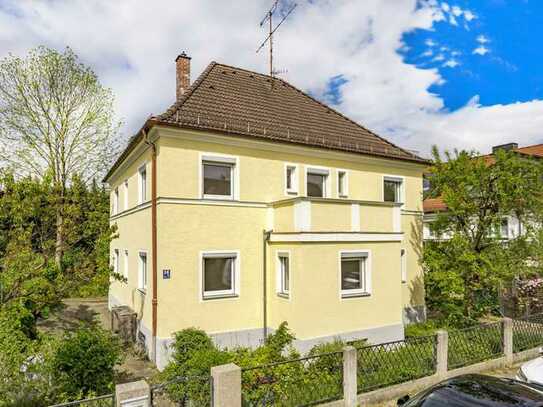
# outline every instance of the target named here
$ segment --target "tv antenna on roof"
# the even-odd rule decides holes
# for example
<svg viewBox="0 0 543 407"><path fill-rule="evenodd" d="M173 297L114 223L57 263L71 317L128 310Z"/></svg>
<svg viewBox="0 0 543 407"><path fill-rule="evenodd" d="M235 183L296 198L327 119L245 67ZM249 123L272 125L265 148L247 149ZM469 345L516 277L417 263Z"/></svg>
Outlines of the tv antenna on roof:
<svg viewBox="0 0 543 407"><path fill-rule="evenodd" d="M261 28L267 22L269 22L269 33L265 40L261 44L256 51L257 53L264 47L267 42L269 42L269 70L272 87L273 85L273 77L276 72L273 68L273 35L279 27L293 11L298 4L294 3L283 16L279 23L273 28L273 17L278 8L278 4L280 0L275 0L275 1L260 23Z"/></svg>

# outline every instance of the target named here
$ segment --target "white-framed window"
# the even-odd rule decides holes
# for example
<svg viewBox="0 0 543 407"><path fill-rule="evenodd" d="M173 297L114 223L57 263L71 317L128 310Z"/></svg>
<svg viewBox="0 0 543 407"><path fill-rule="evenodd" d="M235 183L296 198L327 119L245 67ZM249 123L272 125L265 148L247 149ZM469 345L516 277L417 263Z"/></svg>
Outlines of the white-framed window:
<svg viewBox="0 0 543 407"><path fill-rule="evenodd" d="M289 296L290 292L290 252L277 252L277 271L276 290L279 295L285 296Z"/></svg>
<svg viewBox="0 0 543 407"><path fill-rule="evenodd" d="M349 250L340 252L340 292L342 297L368 296L371 292L371 258L369 250L359 250L353 251Z"/></svg>
<svg viewBox="0 0 543 407"><path fill-rule="evenodd" d="M129 271L129 258L128 251L126 248L124 251L124 259L123 276L127 279L128 279Z"/></svg>
<svg viewBox="0 0 543 407"><path fill-rule="evenodd" d="M224 199L233 200L238 198L238 157L205 154L201 156L201 167L200 171L201 177L200 183L201 187L201 196L205 199Z"/></svg>
<svg viewBox="0 0 543 407"><path fill-rule="evenodd" d="M117 187L115 187L113 194L113 209L112 211L114 215L118 213L119 213L119 188Z"/></svg>
<svg viewBox="0 0 543 407"><path fill-rule="evenodd" d="M389 176L385 176L383 180L383 200L386 202L403 203L404 199L403 194L404 185L403 178L399 177Z"/></svg>
<svg viewBox="0 0 543 407"><path fill-rule="evenodd" d="M128 183L128 179L126 179L123 184L124 185L124 189L123 193L124 197L124 210L127 210L129 205L129 192Z"/></svg>
<svg viewBox="0 0 543 407"><path fill-rule="evenodd" d="M138 170L138 202L139 204L143 203L147 201L147 171L146 164L143 164Z"/></svg>
<svg viewBox="0 0 543 407"><path fill-rule="evenodd" d="M138 288L143 291L146 291L147 287L148 269L148 257L146 251L140 251L138 254Z"/></svg>
<svg viewBox="0 0 543 407"><path fill-rule="evenodd" d="M295 164L290 164L286 163L285 166L285 195L292 194L298 194L298 166Z"/></svg>
<svg viewBox="0 0 543 407"><path fill-rule="evenodd" d="M402 283L406 283L407 281L407 270L406 253L406 249L402 248L400 250L400 261L401 279Z"/></svg>
<svg viewBox="0 0 543 407"><path fill-rule="evenodd" d="M234 251L204 252L201 255L201 279L202 295L203 299L207 299L237 296L239 293L239 252Z"/></svg>
<svg viewBox="0 0 543 407"><path fill-rule="evenodd" d="M330 191L329 170L325 168L309 167L306 170L306 192L307 196L312 197L330 197Z"/></svg>
<svg viewBox="0 0 543 407"><path fill-rule="evenodd" d="M338 197L343 197L343 198L347 197L349 193L348 190L348 171L339 169L337 171L337 193Z"/></svg>
<svg viewBox="0 0 543 407"><path fill-rule="evenodd" d="M120 273L119 272L119 249L114 249L113 252L113 256L112 260L113 266L113 272L116 274Z"/></svg>

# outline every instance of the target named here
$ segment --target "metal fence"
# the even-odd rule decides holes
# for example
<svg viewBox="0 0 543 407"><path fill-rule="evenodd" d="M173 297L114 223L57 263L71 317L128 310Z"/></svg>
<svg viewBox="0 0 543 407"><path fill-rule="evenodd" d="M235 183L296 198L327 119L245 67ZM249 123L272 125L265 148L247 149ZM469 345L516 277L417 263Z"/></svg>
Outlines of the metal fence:
<svg viewBox="0 0 543 407"><path fill-rule="evenodd" d="M203 407L208 407L212 405L212 387L213 383L211 375L202 376L178 377L168 381L151 386L151 406L155 407L178 406Z"/></svg>
<svg viewBox="0 0 543 407"><path fill-rule="evenodd" d="M502 326L500 322L485 324L464 329L449 331L448 358L448 363L449 369L453 368L457 368L495 358L502 356L504 352Z"/></svg>
<svg viewBox="0 0 543 407"><path fill-rule="evenodd" d="M543 313L520 319L513 320L513 352L518 352L538 347L543 345Z"/></svg>
<svg viewBox="0 0 543 407"><path fill-rule="evenodd" d="M242 403L244 407L271 406L310 406L335 400L343 399L343 371L342 352L333 352L308 357L249 368L242 369Z"/></svg>
<svg viewBox="0 0 543 407"><path fill-rule="evenodd" d="M358 357L357 375L358 389L359 393L365 392L431 375L436 372L436 350L437 342L436 335L422 337L408 338L404 340L375 345L361 347L357 349Z"/></svg>
<svg viewBox="0 0 543 407"><path fill-rule="evenodd" d="M56 404L49 407L80 407L78 406L85 407L115 407L115 399L114 394L109 394L102 396L75 401L64 403Z"/></svg>

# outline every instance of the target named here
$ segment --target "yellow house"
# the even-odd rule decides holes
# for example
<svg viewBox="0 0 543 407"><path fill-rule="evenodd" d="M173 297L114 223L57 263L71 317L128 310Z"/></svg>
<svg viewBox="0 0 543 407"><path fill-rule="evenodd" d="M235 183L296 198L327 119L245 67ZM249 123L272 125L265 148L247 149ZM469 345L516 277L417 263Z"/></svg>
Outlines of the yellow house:
<svg viewBox="0 0 543 407"><path fill-rule="evenodd" d="M315 344L340 337L346 340L365 338L374 343L402 339L405 322L425 317L421 266L422 175L427 163L412 153L394 145L280 79L212 62L194 83L190 84L190 58L183 54L177 58L177 100L166 113L149 118L104 178L110 186L112 197L111 223L118 226L118 237L110 243L114 269L127 279L110 283L109 306L127 305L138 314L138 337L160 369L167 365L172 333L191 326L206 330L220 346L256 346L284 320L296 335L296 346L303 352Z"/></svg>

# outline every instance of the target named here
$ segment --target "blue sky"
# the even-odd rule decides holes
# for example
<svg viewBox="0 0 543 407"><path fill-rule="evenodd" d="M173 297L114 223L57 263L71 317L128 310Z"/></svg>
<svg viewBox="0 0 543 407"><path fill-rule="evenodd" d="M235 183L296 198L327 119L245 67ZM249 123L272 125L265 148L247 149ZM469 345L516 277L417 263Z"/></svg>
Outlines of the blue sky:
<svg viewBox="0 0 543 407"><path fill-rule="evenodd" d="M540 39L543 35L543 0L297 0L298 7L281 27L275 39L275 69L282 71L281 77L325 102L382 136L403 147L427 156L433 144L442 149L474 149L486 153L493 145L514 142L524 145L543 143L543 75ZM104 85L111 87L116 97L116 113L124 121L123 132L127 138L152 114L160 114L175 101L175 57L184 50L192 57L192 80L213 60L265 73L269 70L267 52L254 53L267 31L258 24L273 0L237 0L229 3L212 0L140 0L122 1L100 0L0 0L0 58L12 53L23 56L33 47L43 45L61 50L68 45L96 72ZM284 11L293 0L281 0Z"/></svg>
<svg viewBox="0 0 543 407"><path fill-rule="evenodd" d="M433 85L428 89L443 98L447 109L454 110L463 106L475 95L479 95L479 100L482 105L506 104L519 101L523 102L543 98L543 63L541 38L543 38L543 1L533 0L486 0L470 1L465 0L448 3L451 7L455 5L470 10L477 16L468 27L461 18L457 18L457 26L446 20L436 23L433 31L417 30L404 36L408 49L402 52L406 62L423 69L436 67L446 82L441 85ZM452 61L453 67L444 64Z"/></svg>

